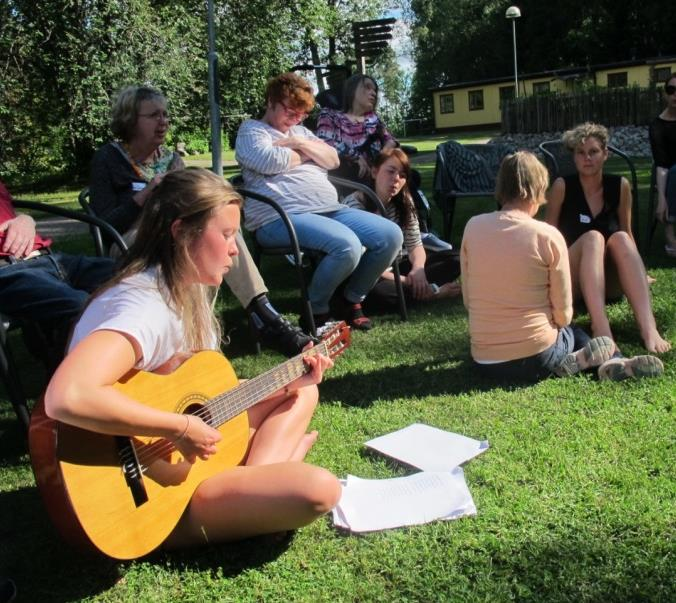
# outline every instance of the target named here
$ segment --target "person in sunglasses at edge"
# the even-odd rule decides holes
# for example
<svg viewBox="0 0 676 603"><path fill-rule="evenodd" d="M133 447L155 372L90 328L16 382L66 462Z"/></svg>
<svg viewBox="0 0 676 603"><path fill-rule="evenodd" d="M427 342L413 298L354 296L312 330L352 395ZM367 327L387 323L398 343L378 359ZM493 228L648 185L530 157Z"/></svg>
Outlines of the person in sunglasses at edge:
<svg viewBox="0 0 676 603"><path fill-rule="evenodd" d="M106 144L97 151L93 158L90 182L91 207L96 214L111 224L130 242L134 239L141 210L147 199L169 171L185 168L179 154L164 146L170 123L166 99L160 91L150 87L133 85L122 89L115 98L112 109L111 130L116 139ZM277 312L267 297L268 291L242 236L239 232L236 238L239 253L224 280L240 303L247 310L253 334L263 343L288 356L293 356L300 352L312 338Z"/></svg>
<svg viewBox="0 0 676 603"><path fill-rule="evenodd" d="M624 294L634 313L645 348L652 353L665 353L672 347L658 332L652 309L646 271L631 232L631 189L628 181L621 176L604 174L603 170L608 156L608 131L604 126L588 122L565 132L562 139L565 146L572 153L577 173L554 181L548 195L546 221L560 230L567 243L573 287L573 299L583 301L590 316L593 336L613 337L606 310L607 300L618 299ZM663 373L662 363L656 356L646 355L623 359L618 350L615 358L603 367L615 381L627 377L655 376Z"/></svg>
<svg viewBox="0 0 676 603"><path fill-rule="evenodd" d="M269 80L265 95L266 109L261 120L245 120L239 128L236 144L236 158L241 167L246 188L272 198L287 212L296 232L301 247L324 253L316 268L308 289L315 324L319 327L331 320L331 301L335 318L344 319L354 328L364 330L371 329L371 320L362 312L361 303L384 271L399 253L403 240L401 228L385 218L341 205L338 201L337 192L327 178L327 170L337 168L339 161L336 151L300 124L315 103L312 87L304 78L293 73L285 73ZM281 247L289 244L288 234L283 222L274 209L253 199L246 199L245 224L263 247Z"/></svg>
<svg viewBox="0 0 676 603"><path fill-rule="evenodd" d="M404 237L405 256L400 263L402 282L408 304L456 296L461 293L460 285L456 280L461 272L457 252L451 250L441 251L426 251L423 245L416 212L408 185L411 169L407 155L400 148L389 148L382 151L375 159L371 169L373 189L385 208L386 217L401 227ZM392 272L388 269L365 299L366 310L389 311L396 307L398 298ZM378 213L374 201L360 192L355 192L341 201L347 206Z"/></svg>
<svg viewBox="0 0 676 603"><path fill-rule="evenodd" d="M363 74L354 74L345 81L343 88L343 106L341 111L327 107L321 109L317 122L317 136L335 148L341 161L339 167L331 171L332 175L371 185L371 171L375 160L381 151L399 147L399 143L376 113L379 89L377 82L370 76ZM431 250L450 250L451 246L429 231L428 224L430 211L428 202L420 189L421 177L417 170L412 169L408 184L412 199L417 213L424 246ZM349 195L352 191L339 188L339 192Z"/></svg>
<svg viewBox="0 0 676 603"><path fill-rule="evenodd" d="M212 310L213 297L237 256L241 198L227 181L207 170L196 168L169 172L147 197L137 237L122 262L118 275L96 293L75 326L68 353L50 381L44 396L46 415L61 422L106 435L153 436L170 440L188 462L205 461L228 445L227 438L197 414L184 414L141 403L113 386L133 368L165 375L174 371L196 351L220 349L220 326ZM318 384L333 361L323 354L305 356L308 372L247 409L249 446L241 463L207 478L197 486L182 517L162 546L172 549L228 541L296 529L327 513L338 501L342 489L336 477L326 470L303 461L319 435L307 430L318 401Z"/></svg>
<svg viewBox="0 0 676 603"><path fill-rule="evenodd" d="M671 74L664 84L664 92L666 107L650 124L649 131L650 142L656 171L657 205L655 214L658 220L664 223L666 244L665 252L669 257L676 258L676 236L674 232L674 224L676 220L676 74Z"/></svg>
<svg viewBox="0 0 676 603"><path fill-rule="evenodd" d="M505 157L498 171L495 193L500 210L472 217L466 224L461 245L462 296L468 312L472 359L483 377L507 383L538 381L551 375L566 376L594 367L598 367L610 360L616 348L610 337L589 338L583 330L570 324L573 314L570 271L565 240L557 228L533 218L545 200L548 183L548 171L532 153L522 151Z"/></svg>

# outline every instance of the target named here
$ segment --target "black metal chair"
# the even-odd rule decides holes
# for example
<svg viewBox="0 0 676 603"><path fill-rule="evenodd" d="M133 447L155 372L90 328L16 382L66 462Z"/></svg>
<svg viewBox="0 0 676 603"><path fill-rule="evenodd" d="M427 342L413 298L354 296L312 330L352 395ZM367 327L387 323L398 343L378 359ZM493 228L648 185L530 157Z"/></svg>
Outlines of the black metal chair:
<svg viewBox="0 0 676 603"><path fill-rule="evenodd" d="M270 206L278 213L286 228L289 238L290 244L282 247L264 247L259 244L255 236L253 236L252 253L255 264L260 266L262 255L285 256L290 256L296 271L300 290L301 304L301 315L312 334L316 336L316 330L304 272L305 260L309 258L309 263L314 266L319 260L321 255L316 250L304 249L300 245L293 225L284 209L275 201L264 195L248 190L242 186L242 180L240 174L229 179L243 197L254 199ZM344 186L352 190L360 190L374 199L384 215L384 207L373 190L359 183L329 175L329 180L336 186ZM399 312L402 320L407 320L407 309L399 269L398 259L392 265L398 294L399 306Z"/></svg>
<svg viewBox="0 0 676 603"><path fill-rule="evenodd" d="M23 387L19 378L19 374L9 342L8 332L12 330L30 330L32 339L39 338L46 343L48 339L37 325L6 316L0 316L0 378L5 386L8 396L16 414L23 427L27 430L29 422L29 411ZM13 205L15 209L38 211L86 223L97 228L108 236L126 251L126 244L117 231L111 226L102 220L90 215L60 207L37 202L15 199Z"/></svg>
<svg viewBox="0 0 676 603"><path fill-rule="evenodd" d="M462 144L451 140L438 145L436 149L436 161L434 175L434 200L442 212L444 239L450 240L452 232L456 201L462 198L494 197L496 176L502 159L517 149L513 145L504 143L494 144Z"/></svg>
<svg viewBox="0 0 676 603"><path fill-rule="evenodd" d="M571 151L566 148L560 140L544 141L538 146L545 160L546 165L550 175L550 182L553 182L555 178L568 176L576 173L576 169ZM629 174L632 194L632 229L638 248L640 239L639 234L639 216L638 181L635 167L633 162L627 154L612 145L607 146L610 156L616 156L624 161L627 165L627 170Z"/></svg>
<svg viewBox="0 0 676 603"><path fill-rule="evenodd" d="M90 224L89 229L93 239L97 256L101 257L102 256L107 255L107 247L104 243L103 236L100 228L94 224ZM92 217L98 218L98 217L90 206L90 194L89 187L86 187L79 193L78 200L82 208L86 214Z"/></svg>
<svg viewBox="0 0 676 603"><path fill-rule="evenodd" d="M655 213L657 202L657 167L653 162L651 170L650 185L648 196L648 206L646 234L643 250L644 257L649 253L653 238L659 221L655 215Z"/></svg>

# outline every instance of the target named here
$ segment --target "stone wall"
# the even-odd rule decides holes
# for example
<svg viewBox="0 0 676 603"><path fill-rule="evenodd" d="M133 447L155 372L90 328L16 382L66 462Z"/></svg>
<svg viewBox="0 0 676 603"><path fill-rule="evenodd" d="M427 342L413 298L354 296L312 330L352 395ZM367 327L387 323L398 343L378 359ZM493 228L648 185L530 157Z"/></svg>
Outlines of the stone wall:
<svg viewBox="0 0 676 603"><path fill-rule="evenodd" d="M622 126L609 129L610 135L610 144L625 152L632 157L651 157L647 126ZM562 132L545 132L537 134L512 134L502 135L491 139L489 143L509 142L521 149L536 151L539 144L544 141L560 139Z"/></svg>

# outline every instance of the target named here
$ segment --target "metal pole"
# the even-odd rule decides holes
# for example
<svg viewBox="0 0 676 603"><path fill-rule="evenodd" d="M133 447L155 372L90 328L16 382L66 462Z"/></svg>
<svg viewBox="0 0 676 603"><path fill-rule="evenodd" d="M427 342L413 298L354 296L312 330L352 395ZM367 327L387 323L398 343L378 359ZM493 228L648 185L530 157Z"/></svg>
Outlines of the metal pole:
<svg viewBox="0 0 676 603"><path fill-rule="evenodd" d="M514 65L514 69L515 91L515 98L519 98L518 81L517 53L516 38L516 19L512 18L513 34L513 43Z"/></svg>
<svg viewBox="0 0 676 603"><path fill-rule="evenodd" d="M208 86L210 117L212 158L212 171L218 175L222 176L221 136L220 110L218 102L219 93L218 80L218 56L215 50L215 33L213 0L208 0L208 42L209 46L208 59Z"/></svg>

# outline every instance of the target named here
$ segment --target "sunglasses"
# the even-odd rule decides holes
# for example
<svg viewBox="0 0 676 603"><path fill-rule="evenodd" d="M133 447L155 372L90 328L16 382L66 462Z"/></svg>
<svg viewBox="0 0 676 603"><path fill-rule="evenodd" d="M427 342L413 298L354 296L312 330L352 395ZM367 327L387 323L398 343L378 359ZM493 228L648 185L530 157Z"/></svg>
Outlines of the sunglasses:
<svg viewBox="0 0 676 603"><path fill-rule="evenodd" d="M666 95L673 95L675 92L676 94L676 86L672 85L665 85L665 91Z"/></svg>

